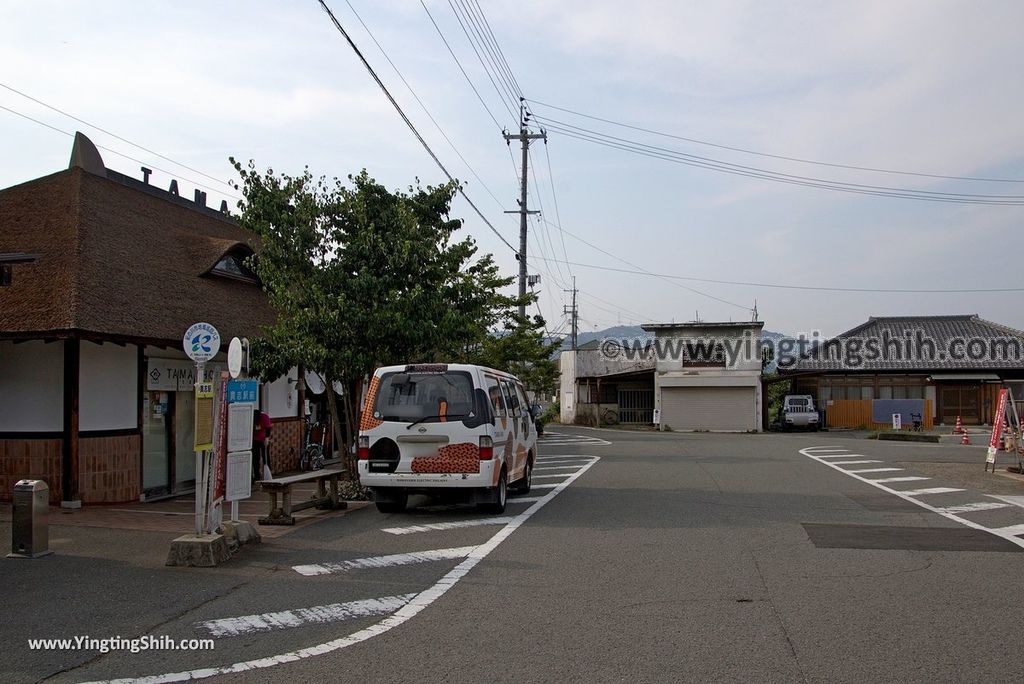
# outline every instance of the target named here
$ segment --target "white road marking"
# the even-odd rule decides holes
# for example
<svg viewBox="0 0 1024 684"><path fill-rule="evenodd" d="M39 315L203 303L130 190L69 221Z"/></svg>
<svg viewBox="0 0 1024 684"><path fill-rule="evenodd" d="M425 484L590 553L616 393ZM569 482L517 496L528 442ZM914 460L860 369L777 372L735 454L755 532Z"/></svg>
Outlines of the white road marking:
<svg viewBox="0 0 1024 684"><path fill-rule="evenodd" d="M356 569L388 567L459 558L464 558L476 547L472 546L431 550L409 553L388 555L348 560L335 563L313 564L292 566L294 571L306 576L316 576L343 572Z"/></svg>
<svg viewBox="0 0 1024 684"><path fill-rule="evenodd" d="M872 480L843 469L817 456L813 447L800 450L799 453L849 476L883 491L887 492L927 510L931 511L970 528L988 532L1007 540L1024 549L1024 539L1000 529L992 529L962 517L957 514L949 512L940 507L935 507L915 498L907 493L890 488L876 480Z"/></svg>
<svg viewBox="0 0 1024 684"><path fill-rule="evenodd" d="M815 454L822 458L865 458L864 454L844 453L834 453L830 454Z"/></svg>
<svg viewBox="0 0 1024 684"><path fill-rule="evenodd" d="M534 468L534 472L540 471L561 470L580 468L582 464L578 464L576 465L550 466L542 467L538 467Z"/></svg>
<svg viewBox="0 0 1024 684"><path fill-rule="evenodd" d="M937 487L933 488L928 488L924 489L903 491L902 493L908 496L916 496L934 494L952 493L965 491L965 489L945 487Z"/></svg>
<svg viewBox="0 0 1024 684"><path fill-rule="evenodd" d="M416 597L415 593L342 603L216 620L198 623L196 627L214 637L231 637L248 634L302 626L308 624L321 624L393 613Z"/></svg>
<svg viewBox="0 0 1024 684"><path fill-rule="evenodd" d="M558 478L565 477L572 474L570 471L565 473L543 474L535 474L533 477L535 480L541 478Z"/></svg>
<svg viewBox="0 0 1024 684"><path fill-rule="evenodd" d="M526 503L528 502L533 503L538 501L542 499L543 497L536 496L538 497L519 497L509 498L506 502L510 504L513 503Z"/></svg>
<svg viewBox="0 0 1024 684"><path fill-rule="evenodd" d="M825 454L829 452L846 452L850 450L845 448L829 447L809 447L802 451L807 451L812 452L816 454Z"/></svg>
<svg viewBox="0 0 1024 684"><path fill-rule="evenodd" d="M879 460L864 459L866 460L833 461L829 462L839 465L871 464L874 463L883 463Z"/></svg>
<svg viewBox="0 0 1024 684"><path fill-rule="evenodd" d="M870 480L873 482L880 483L906 482L915 481L922 481L932 479L928 477L918 476L903 476L901 477L894 477Z"/></svg>
<svg viewBox="0 0 1024 684"><path fill-rule="evenodd" d="M580 461L585 462L589 462L593 460L593 457L566 455L547 455L545 456L541 456L536 459L539 462L576 462Z"/></svg>
<svg viewBox="0 0 1024 684"><path fill-rule="evenodd" d="M1003 533L1011 536L1012 537L1016 537L1020 535L1024 535L1024 524L1017 525L994 529L993 532Z"/></svg>
<svg viewBox="0 0 1024 684"><path fill-rule="evenodd" d="M860 469L856 470L846 470L846 472L853 473L864 473L887 472L891 472L902 471L902 468L885 467L883 468Z"/></svg>
<svg viewBox="0 0 1024 684"><path fill-rule="evenodd" d="M1021 507L1024 507L1024 496L1017 496L995 495L986 495L988 496L1013 505Z"/></svg>
<svg viewBox="0 0 1024 684"><path fill-rule="evenodd" d="M498 517L426 524L406 527L382 528L382 531L390 534L399 535L473 527L475 526L496 525L508 524L512 519L511 517L504 516Z"/></svg>
<svg viewBox="0 0 1024 684"><path fill-rule="evenodd" d="M554 488L561 485L555 484L536 484L532 486L532 489L541 489Z"/></svg>
<svg viewBox="0 0 1024 684"><path fill-rule="evenodd" d="M585 473L599 459L595 458L591 463L562 483L528 509L516 516L485 543L477 547L468 557L429 588L420 593L390 616L375 624L349 635L317 645L277 655L222 666L133 678L109 680L105 684L160 684L200 679L232 673L248 672L326 654L358 644L384 633L407 622L432 604L460 581L465 575L534 514Z"/></svg>
<svg viewBox="0 0 1024 684"><path fill-rule="evenodd" d="M944 507L939 509L949 513L965 513L970 512L992 510L1009 507L1011 505L1006 503L986 502L977 502L968 504Z"/></svg>

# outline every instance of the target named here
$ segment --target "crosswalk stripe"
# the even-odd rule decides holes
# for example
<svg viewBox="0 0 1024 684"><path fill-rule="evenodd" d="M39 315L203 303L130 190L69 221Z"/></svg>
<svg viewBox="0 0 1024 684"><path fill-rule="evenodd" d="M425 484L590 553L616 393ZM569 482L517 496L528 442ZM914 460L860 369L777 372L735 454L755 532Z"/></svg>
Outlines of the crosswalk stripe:
<svg viewBox="0 0 1024 684"><path fill-rule="evenodd" d="M1001 528L996 528L991 531L1010 536L1015 536L1024 535L1024 524L1015 525Z"/></svg>
<svg viewBox="0 0 1024 684"><path fill-rule="evenodd" d="M862 464L883 463L879 460L873 460L867 459L865 460L860 460L838 461L830 461L830 463L837 465L849 465Z"/></svg>
<svg viewBox="0 0 1024 684"><path fill-rule="evenodd" d="M894 477L870 480L871 482L884 484L885 483L905 482L916 481L921 481L931 479L927 477L917 476L904 476L900 477Z"/></svg>
<svg viewBox="0 0 1024 684"><path fill-rule="evenodd" d="M534 469L535 472L539 471L560 470L573 469L582 467L582 464L577 464L573 465L555 466L538 467Z"/></svg>
<svg viewBox="0 0 1024 684"><path fill-rule="evenodd" d="M551 478L563 478L568 476L573 473L556 473L554 474L535 474L532 479Z"/></svg>
<svg viewBox="0 0 1024 684"><path fill-rule="evenodd" d="M977 502L962 505L943 507L938 510L948 513L963 513L979 511L993 510L1010 507L1010 504L1005 503L987 502Z"/></svg>
<svg viewBox="0 0 1024 684"><path fill-rule="evenodd" d="M890 472L901 471L904 469L900 468L887 467L885 468L859 469L857 470L847 470L847 472L860 474L862 473L885 472Z"/></svg>
<svg viewBox="0 0 1024 684"><path fill-rule="evenodd" d="M316 576L367 568L378 568L413 564L441 560L464 558L477 547L471 546L453 548L439 549L401 554L396 554L348 560L332 563L299 565L293 566L293 570L305 576Z"/></svg>
<svg viewBox="0 0 1024 684"><path fill-rule="evenodd" d="M915 496L933 494L939 494L965 491L965 489L944 487L937 487L935 488L929 488L917 490L901 491L899 493L909 496Z"/></svg>

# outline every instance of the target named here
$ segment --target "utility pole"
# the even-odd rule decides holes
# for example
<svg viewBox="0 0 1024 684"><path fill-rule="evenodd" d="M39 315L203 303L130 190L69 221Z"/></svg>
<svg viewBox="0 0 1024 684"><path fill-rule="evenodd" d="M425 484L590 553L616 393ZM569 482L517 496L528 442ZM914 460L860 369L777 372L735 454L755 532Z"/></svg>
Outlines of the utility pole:
<svg viewBox="0 0 1024 684"><path fill-rule="evenodd" d="M526 126L528 118L521 101L521 112L520 129L518 134L503 133L508 145L514 139L518 139L521 143L522 148L521 189L521 197L519 201L519 210L513 211L508 211L504 213L519 213L521 218L520 225L520 246L518 255L519 265L519 299L524 299L526 295L527 281L527 215L540 212L528 210L528 187L527 183L528 151L530 141L536 139L543 139L546 143L546 134L543 130L539 133L529 133ZM520 302L519 311L520 317L525 318L525 304Z"/></svg>
<svg viewBox="0 0 1024 684"><path fill-rule="evenodd" d="M565 290L563 291L572 293L572 301L571 310L567 307L563 307L563 313L571 313L572 329L571 337L572 343L572 350L577 351L578 323L578 312L576 300L576 296L578 291L575 286L575 276L573 276L573 290Z"/></svg>

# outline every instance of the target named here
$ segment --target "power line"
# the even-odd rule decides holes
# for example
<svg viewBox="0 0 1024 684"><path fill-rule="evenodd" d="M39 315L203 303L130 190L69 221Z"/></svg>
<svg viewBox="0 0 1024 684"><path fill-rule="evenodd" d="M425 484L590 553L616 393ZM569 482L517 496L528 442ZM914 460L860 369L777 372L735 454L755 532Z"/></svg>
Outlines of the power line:
<svg viewBox="0 0 1024 684"><path fill-rule="evenodd" d="M836 168L890 174L963 181L1009 183L1024 183L1024 179L991 178L948 175L887 169L811 160L767 153L681 136L612 120L531 99L531 103L594 120L630 129L701 145L769 158L814 165Z"/></svg>
<svg viewBox="0 0 1024 684"><path fill-rule="evenodd" d="M476 55L499 97L503 105L509 113L512 119L516 120L517 116L514 110L505 99L505 94L502 93L479 51L460 15L454 4L449 0L449 4Z"/></svg>
<svg viewBox="0 0 1024 684"><path fill-rule="evenodd" d="M142 150L157 157L198 174L208 179L233 188L232 184L212 176L192 167L177 161L134 142L96 125L86 121L47 103L5 84L0 82L0 86L12 92L51 110L110 136L120 141ZM215 192L220 192L204 186Z"/></svg>
<svg viewBox="0 0 1024 684"><path fill-rule="evenodd" d="M524 99L522 90L519 85L497 40L478 0L472 0L472 4L475 8L486 33L498 56L501 64L514 92L520 99Z"/></svg>
<svg viewBox="0 0 1024 684"><path fill-rule="evenodd" d="M545 121L546 126L569 137L666 161L736 175L807 187L813 187L849 193L938 202L966 204L1015 206L1024 204L1024 195L988 195L961 193L950 193L848 183L782 173L701 157L605 134L569 124L537 117Z"/></svg>
<svg viewBox="0 0 1024 684"><path fill-rule="evenodd" d="M478 43L493 68L495 75L512 102L517 106L520 101L520 97L504 73L497 55L486 38L484 30L471 10L471 6L463 0L454 0L462 9L463 15L477 37Z"/></svg>
<svg viewBox="0 0 1024 684"><path fill-rule="evenodd" d="M480 183L483 188L494 200L499 206L503 206L501 202L456 147L418 95L405 78L353 6L350 0L345 1L354 15L398 76L445 140L466 167Z"/></svg>
<svg viewBox="0 0 1024 684"><path fill-rule="evenodd" d="M501 125L491 111L470 78L438 25L426 5L424 0L420 0L422 6L455 62L476 96L490 117L498 128L502 129Z"/></svg>
<svg viewBox="0 0 1024 684"><path fill-rule="evenodd" d="M556 218L558 225L559 233L563 254L568 261L568 256L565 244L557 197L555 190L552 168L547 144L545 144L545 153L547 161L548 171L548 176L555 208ZM570 276L573 275L570 267L569 270Z"/></svg>
<svg viewBox="0 0 1024 684"><path fill-rule="evenodd" d="M142 165L147 165L158 171L172 177L178 176L201 188L204 188L215 193L238 200L244 199L233 194L219 190L184 176L175 173L154 165L149 162L141 160L108 147L96 144L97 148ZM62 134L73 138L74 134L2 105L0 105L0 109ZM180 164L171 160L174 163L187 168Z"/></svg>
<svg viewBox="0 0 1024 684"><path fill-rule="evenodd" d="M875 293L902 294L975 294L1024 292L1024 287L1014 288L977 288L955 289L922 289L900 288L863 288L791 285L785 284L721 280L655 273L644 270L633 270L575 262L568 262L578 267L611 272L645 275L662 279L690 281L729 285L822 292Z"/></svg>
<svg viewBox="0 0 1024 684"><path fill-rule="evenodd" d="M455 180L442 163L419 132L383 83L352 39L339 22L324 0L318 0L321 6L328 15L336 28L344 37L365 67L391 103L407 126L451 183ZM495 235L514 252L519 253L497 230L470 199L461 186L457 184L457 190Z"/></svg>

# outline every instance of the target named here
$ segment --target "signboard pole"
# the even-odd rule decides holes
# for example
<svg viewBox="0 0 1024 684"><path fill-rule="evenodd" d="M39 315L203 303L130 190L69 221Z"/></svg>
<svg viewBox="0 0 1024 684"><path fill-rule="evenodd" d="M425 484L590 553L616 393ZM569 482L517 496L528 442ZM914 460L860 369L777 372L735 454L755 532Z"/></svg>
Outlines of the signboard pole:
<svg viewBox="0 0 1024 684"><path fill-rule="evenodd" d="M1000 391L998 404L993 424L987 456L985 469L987 473L990 464L992 467L992 472L995 473L996 454L998 450L1000 438L1003 430L1003 426L1006 416L1009 389L1003 387Z"/></svg>

